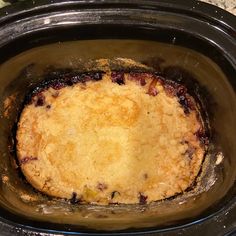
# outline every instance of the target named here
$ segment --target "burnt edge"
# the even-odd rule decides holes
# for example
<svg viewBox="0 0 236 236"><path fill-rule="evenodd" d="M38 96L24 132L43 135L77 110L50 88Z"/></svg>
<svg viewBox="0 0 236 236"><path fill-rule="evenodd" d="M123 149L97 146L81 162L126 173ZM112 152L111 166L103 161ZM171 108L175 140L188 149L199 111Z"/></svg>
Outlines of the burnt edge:
<svg viewBox="0 0 236 236"><path fill-rule="evenodd" d="M184 110L185 114L189 114L190 110L194 110L195 106L194 102L191 97L187 92L186 87L172 80L166 79L164 74L160 71L156 72L151 72L136 70L135 71L129 70L113 70L111 73L111 81L120 85L125 85L125 79L124 77L125 73L129 73L129 80L137 81L135 82L144 87L146 85L146 81L143 77L146 75L153 77L153 79L149 87L148 94L152 96L157 96L158 92L155 87L156 83L160 82L168 95L177 97L180 104ZM57 70L49 73L45 75L45 79L33 88L29 94L26 97L24 104L26 105L31 104L34 97L37 96L35 101L35 106L41 106L45 105L45 99L41 93L45 90L51 87L56 90L59 90L64 87L68 86L72 86L78 83L86 84L86 82L91 81L97 81L102 80L103 75L106 72L100 71L82 72L78 72L71 70L64 69L66 70Z"/></svg>
<svg viewBox="0 0 236 236"><path fill-rule="evenodd" d="M43 76L44 78L41 82L33 87L28 93L25 98L25 101L23 102L24 106L32 103L32 99L36 96L39 96L39 98L36 102L36 106L40 106L44 105L44 100L41 94L43 91L49 88L52 88L56 90L60 90L60 89L68 86L72 86L78 83L86 84L86 82L91 81L98 81L102 80L103 74L105 74L105 72L101 71L81 72L77 72L72 70L68 70L64 69L66 70L58 70L50 72Z"/></svg>
<svg viewBox="0 0 236 236"><path fill-rule="evenodd" d="M142 76L139 74L145 74L153 77L153 79L161 83L166 91L168 91L170 96L188 96L194 99L192 102L191 107L186 107L191 109L197 110L198 118L202 126L198 132L197 130L196 136L198 137L205 149L204 156L199 171L191 185L181 192L167 198L155 201L154 203L173 200L187 192L191 191L197 186L198 180L202 172L203 164L208 153L208 147L211 136L209 121L207 113L200 93L194 91L191 95L189 92L188 86L184 85L186 81L179 80L175 78L170 78L165 71L169 68L164 68L164 70L155 72L148 70L133 69L112 70L112 72L124 74L129 73L135 76L135 75ZM58 199L57 197L53 197L43 193L33 187L29 184L21 170L19 160L17 157L17 141L16 134L21 114L25 106L32 103L33 97L38 95L45 90L51 87L57 90L67 86L73 86L74 84L81 83L85 84L89 81L97 81L102 80L102 76L107 72L101 71L80 72L70 69L58 69L47 73L43 77L45 78L40 82L30 86L28 91L19 110L18 116L12 127L12 135L9 147L10 154L15 156L14 158L18 167L19 176L37 193L39 193L49 199ZM94 204L83 202L82 198L77 198L77 193L73 192L71 199L65 199L65 201L69 202L73 205L87 204L94 205ZM197 86L198 90L200 88L195 78L191 78L193 81L193 86ZM115 203L115 205L126 205L121 203ZM167 86L171 86L171 90L169 91ZM184 87L184 90L178 90L178 89ZM107 205L114 205L111 203ZM110 82L116 82L115 80ZM143 86L140 82L141 87ZM184 114L188 114L188 112Z"/></svg>

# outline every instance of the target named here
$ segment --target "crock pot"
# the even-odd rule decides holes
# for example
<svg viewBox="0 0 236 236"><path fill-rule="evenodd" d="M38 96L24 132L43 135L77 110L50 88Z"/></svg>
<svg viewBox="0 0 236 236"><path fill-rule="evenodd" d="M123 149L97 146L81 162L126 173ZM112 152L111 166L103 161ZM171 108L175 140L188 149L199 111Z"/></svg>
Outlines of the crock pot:
<svg viewBox="0 0 236 236"><path fill-rule="evenodd" d="M42 235L56 234L65 235L88 234L144 234L177 235L234 235L236 228L236 186L235 182L236 172L236 93L236 17L214 6L193 0L186 1L166 0L155 1L145 0L130 0L77 1L41 0L39 1L25 1L0 10L0 110L1 114L0 139L0 223L1 235ZM162 63L176 79L187 81L187 86L201 95L201 102L207 111L211 133L210 141L213 145L209 161L211 166L205 177L202 187L203 191L198 194L189 194L188 198L175 198L149 205L122 205L114 206L72 205L62 200L48 198L42 195L36 199L32 199L37 193L25 180L16 165L14 146L12 150L16 122L27 91L33 85L37 83L43 71L51 66L62 67L73 67L91 59L108 58L112 59L118 57L130 58L142 62L147 61L153 65ZM221 163L217 159L217 153L222 153L224 158ZM11 107L6 101L11 102Z"/></svg>

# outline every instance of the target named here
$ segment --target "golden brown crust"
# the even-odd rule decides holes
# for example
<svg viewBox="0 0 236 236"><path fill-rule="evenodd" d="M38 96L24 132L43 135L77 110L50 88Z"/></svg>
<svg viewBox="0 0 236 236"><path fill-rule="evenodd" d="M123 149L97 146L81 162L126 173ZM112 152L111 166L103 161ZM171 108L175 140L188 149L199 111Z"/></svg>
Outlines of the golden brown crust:
<svg viewBox="0 0 236 236"><path fill-rule="evenodd" d="M118 203L146 203L166 198L182 192L192 184L200 169L204 154L204 149L195 133L202 127L198 117L198 111L194 109L187 113L179 102L178 97L169 94L162 82L157 80L153 83L153 76L143 73L139 79L132 79L132 74L124 73L125 84L114 81L115 75L111 78L111 73L106 73L100 81L89 81L85 83L77 83L72 86L68 86L58 89L49 88L32 98L32 103L25 106L18 124L17 137L17 149L19 162L22 170L28 181L37 189L49 195L64 198L99 204ZM192 106L194 100L188 95Z"/></svg>

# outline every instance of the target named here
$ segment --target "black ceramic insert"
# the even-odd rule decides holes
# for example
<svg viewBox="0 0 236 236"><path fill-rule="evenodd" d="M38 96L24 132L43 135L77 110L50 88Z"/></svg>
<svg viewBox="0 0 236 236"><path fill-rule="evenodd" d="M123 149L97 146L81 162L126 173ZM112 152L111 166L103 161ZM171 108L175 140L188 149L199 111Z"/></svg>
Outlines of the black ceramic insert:
<svg viewBox="0 0 236 236"><path fill-rule="evenodd" d="M72 234L85 233L110 233L117 234L160 233L160 235L175 235L179 232L183 235L234 235L236 220L236 187L235 183L236 171L236 120L236 18L228 13L216 7L193 0L185 1L168 0L152 1L141 0L123 1L94 1L93 3L81 1L26 1L0 10L0 127L0 193L0 227L2 235L18 235L44 233ZM127 57L154 66L161 66L172 79L181 80L188 76L188 86L192 92L201 95L199 99L206 108L211 129L212 153L210 160L213 166L217 158L213 154L220 150L224 155L224 161L214 168L216 178L212 178L212 186L208 190L209 178L205 187L207 191L197 195L190 196L187 201L182 198L156 203L149 206L107 206L109 207L71 205L66 202L40 195L25 181L14 161L15 155L14 150L9 150L15 125L25 96L30 89L41 80L43 73L51 66L59 68L77 67L91 59L106 58L112 59L118 57ZM3 115L7 110L5 100L13 94L13 105L7 118ZM3 176L9 176L9 184L5 184ZM28 196L37 198L29 203Z"/></svg>

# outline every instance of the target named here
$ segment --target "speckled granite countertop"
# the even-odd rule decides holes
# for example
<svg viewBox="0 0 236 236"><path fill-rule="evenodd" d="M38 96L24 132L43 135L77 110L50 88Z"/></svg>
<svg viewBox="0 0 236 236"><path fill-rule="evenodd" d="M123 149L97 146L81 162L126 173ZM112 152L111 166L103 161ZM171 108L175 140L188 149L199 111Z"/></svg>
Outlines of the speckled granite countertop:
<svg viewBox="0 0 236 236"><path fill-rule="evenodd" d="M203 0L201 1L205 2L215 5L224 9L236 15L236 0Z"/></svg>

